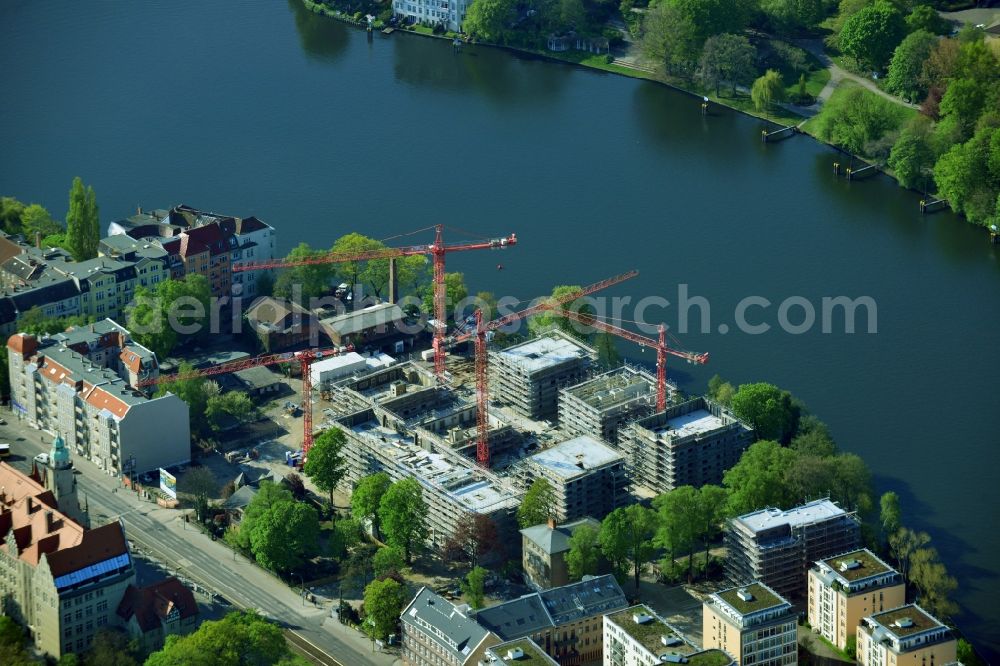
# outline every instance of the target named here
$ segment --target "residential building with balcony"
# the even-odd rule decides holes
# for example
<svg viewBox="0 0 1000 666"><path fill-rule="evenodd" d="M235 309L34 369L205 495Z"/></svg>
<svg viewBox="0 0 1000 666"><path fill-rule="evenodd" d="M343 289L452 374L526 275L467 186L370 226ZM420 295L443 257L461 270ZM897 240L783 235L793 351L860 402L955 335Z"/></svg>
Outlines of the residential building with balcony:
<svg viewBox="0 0 1000 666"><path fill-rule="evenodd" d="M719 648L733 656L739 666L794 666L797 662L797 616L791 604L764 584L755 582L749 585L731 588L711 594L703 603L703 643L706 648Z"/></svg>
<svg viewBox="0 0 1000 666"><path fill-rule="evenodd" d="M151 398L137 389L139 379L158 377L158 364L154 354L132 340L127 330L106 318L94 324L71 329L64 333L40 337L19 333L8 338L8 350L12 409L16 415L34 427L59 435L75 454L87 457L109 473L145 473L161 467L170 467L190 461L190 429L187 403L171 393Z"/></svg>
<svg viewBox="0 0 1000 666"><path fill-rule="evenodd" d="M948 627L915 604L910 604L862 618L857 630L857 663L863 666L941 666L955 662L957 658L957 640Z"/></svg>
<svg viewBox="0 0 1000 666"><path fill-rule="evenodd" d="M701 649L692 644L684 635L645 605L637 605L603 616L603 666L651 666L663 664L686 664L690 666L729 666L734 663L732 657L723 650L713 648Z"/></svg>
<svg viewBox="0 0 1000 666"><path fill-rule="evenodd" d="M395 16L416 23L433 26L441 24L448 30L455 32L461 32L467 9L471 4L471 0L393 0L392 7Z"/></svg>
<svg viewBox="0 0 1000 666"><path fill-rule="evenodd" d="M902 606L905 602L905 585L902 575L866 549L860 549L816 562L808 573L808 621L813 630L842 651L846 648L848 640L853 637L862 618L877 613Z"/></svg>
<svg viewBox="0 0 1000 666"><path fill-rule="evenodd" d="M656 409L656 379L647 373L628 366L623 366L578 384L561 389L558 402L559 423L562 430L571 435L588 435L615 444L619 442L619 432L630 422L650 414Z"/></svg>

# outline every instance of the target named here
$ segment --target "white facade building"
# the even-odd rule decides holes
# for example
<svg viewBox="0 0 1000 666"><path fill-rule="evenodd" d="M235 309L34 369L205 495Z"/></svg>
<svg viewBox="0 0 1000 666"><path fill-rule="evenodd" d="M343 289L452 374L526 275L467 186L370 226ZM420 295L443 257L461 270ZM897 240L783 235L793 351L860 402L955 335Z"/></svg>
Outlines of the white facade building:
<svg viewBox="0 0 1000 666"><path fill-rule="evenodd" d="M406 18L412 18L415 23L433 25L442 24L449 30L456 32L461 32L467 9L472 0L393 0L394 13L399 17Z"/></svg>

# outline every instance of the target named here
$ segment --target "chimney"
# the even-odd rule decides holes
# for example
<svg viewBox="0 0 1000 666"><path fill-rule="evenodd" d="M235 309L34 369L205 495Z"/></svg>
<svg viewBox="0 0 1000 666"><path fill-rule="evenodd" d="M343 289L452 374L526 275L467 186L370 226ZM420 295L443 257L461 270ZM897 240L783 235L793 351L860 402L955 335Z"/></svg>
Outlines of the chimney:
<svg viewBox="0 0 1000 666"><path fill-rule="evenodd" d="M392 256L389 260L388 296L388 302L394 304L397 302L398 294L398 278L396 258Z"/></svg>
<svg viewBox="0 0 1000 666"><path fill-rule="evenodd" d="M556 529L556 523L555 518L550 516L547 520L547 524L550 530L551 529Z"/></svg>
<svg viewBox="0 0 1000 666"><path fill-rule="evenodd" d="M36 237L36 247L37 249L41 249L41 238L40 231L36 231L35 235Z"/></svg>
<svg viewBox="0 0 1000 666"><path fill-rule="evenodd" d="M54 527L53 512L50 510L45 510L46 533L49 534L54 531Z"/></svg>

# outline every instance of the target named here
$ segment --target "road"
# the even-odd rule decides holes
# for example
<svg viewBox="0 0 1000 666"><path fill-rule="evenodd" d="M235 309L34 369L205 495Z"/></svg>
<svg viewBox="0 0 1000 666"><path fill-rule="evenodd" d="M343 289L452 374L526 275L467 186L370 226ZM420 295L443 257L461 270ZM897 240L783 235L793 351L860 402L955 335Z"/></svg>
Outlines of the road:
<svg viewBox="0 0 1000 666"><path fill-rule="evenodd" d="M88 461L74 458L74 465L81 473L77 476L79 501L89 508L92 524L99 525L118 518L124 521L127 539L162 563L178 576L192 580L242 608L255 609L287 628L292 646L316 663L327 665L371 664L375 666L390 666L399 661L392 655L373 651L369 639L328 617L334 600L325 600L319 605L306 604L304 599L280 580L183 521L179 511L161 508L155 504L139 499L135 493L120 487L120 480L108 476ZM2 414L9 424L0 426L0 441L11 442L13 454L8 462L23 471L30 471L33 456L50 448L51 436L20 423L7 411Z"/></svg>

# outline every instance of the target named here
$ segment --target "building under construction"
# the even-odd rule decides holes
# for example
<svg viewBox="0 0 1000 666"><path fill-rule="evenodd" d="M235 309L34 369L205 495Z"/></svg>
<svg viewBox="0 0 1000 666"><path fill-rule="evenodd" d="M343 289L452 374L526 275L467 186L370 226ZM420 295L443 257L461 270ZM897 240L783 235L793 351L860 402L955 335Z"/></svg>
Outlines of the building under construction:
<svg viewBox="0 0 1000 666"><path fill-rule="evenodd" d="M347 465L347 480L355 484L367 476L384 470L394 482L413 477L421 484L424 500L428 506L427 519L429 531L428 543L433 547L441 547L456 531L459 525L477 514L487 516L496 522L501 535L511 540L516 533L515 512L524 494L510 481L477 466L462 454L452 449L437 447L417 434L389 424L384 426L374 409L370 408L338 419L338 424L345 432L350 442L343 449Z"/></svg>
<svg viewBox="0 0 1000 666"><path fill-rule="evenodd" d="M738 462L742 454L753 442L752 431L727 410L705 398L699 397L671 407L662 412L640 419L624 428L619 436L621 449L628 461L630 477L635 484L641 485L658 494L686 485L697 487L707 484L721 484L723 473Z"/></svg>
<svg viewBox="0 0 1000 666"><path fill-rule="evenodd" d="M628 423L652 413L655 408L657 387L655 378L647 373L628 366L622 366L576 385L561 389L559 397L559 425L567 434L596 436L608 442L618 443L620 430Z"/></svg>
<svg viewBox="0 0 1000 666"><path fill-rule="evenodd" d="M591 367L596 358L596 351L563 331L555 329L533 339L490 354L490 382L492 395L499 401L510 405L513 410L522 415L534 419L549 419L557 416L560 389L574 385L588 378Z"/></svg>
<svg viewBox="0 0 1000 666"><path fill-rule="evenodd" d="M554 490L554 518L560 522L570 521L587 516L600 520L613 510L630 503L629 486L624 456L610 446L587 435L570 439L531 456L519 468L522 483L527 484L537 478L546 478Z"/></svg>

